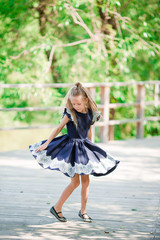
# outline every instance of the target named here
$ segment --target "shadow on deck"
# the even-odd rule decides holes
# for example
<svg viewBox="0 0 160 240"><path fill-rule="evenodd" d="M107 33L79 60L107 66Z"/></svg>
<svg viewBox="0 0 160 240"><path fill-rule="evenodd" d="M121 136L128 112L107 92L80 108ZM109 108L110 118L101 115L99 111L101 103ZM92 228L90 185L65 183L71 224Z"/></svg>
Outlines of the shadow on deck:
<svg viewBox="0 0 160 240"><path fill-rule="evenodd" d="M154 138L140 140L118 141L110 142L107 146L99 143L99 145L121 161L117 169L109 175L104 177L90 177L90 189L87 212L95 220L91 223L85 223L80 220L78 216L78 212L80 208L80 188L76 189L64 205L63 212L68 219L67 223L58 222L49 212L50 207L55 203L66 185L70 182L70 179L59 172L42 169L33 158L28 150L24 150L4 152L0 153L0 231L0 239L30 239L34 240L39 239L52 240L75 239L122 239L140 240L147 239L160 239L159 202L160 178L160 137L152 137Z"/></svg>

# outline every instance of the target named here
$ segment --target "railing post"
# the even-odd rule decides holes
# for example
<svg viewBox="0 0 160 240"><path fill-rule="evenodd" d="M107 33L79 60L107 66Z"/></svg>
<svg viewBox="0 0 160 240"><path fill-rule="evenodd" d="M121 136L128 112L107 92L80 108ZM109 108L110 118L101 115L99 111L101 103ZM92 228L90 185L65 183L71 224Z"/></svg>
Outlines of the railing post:
<svg viewBox="0 0 160 240"><path fill-rule="evenodd" d="M101 87L101 104L105 105L104 106L102 114L103 118L103 121L105 125L102 128L101 126L100 136L101 142L106 143L108 142L108 138L109 124L109 110L110 94L110 87L108 86L104 86L106 87Z"/></svg>
<svg viewBox="0 0 160 240"><path fill-rule="evenodd" d="M137 101L139 104L137 107L137 119L141 120L138 122L137 123L137 136L135 137L139 138L143 138L144 136L144 116L145 100L145 85L143 84L138 84L137 87Z"/></svg>
<svg viewBox="0 0 160 240"><path fill-rule="evenodd" d="M159 85L157 84L155 84L154 98L154 103L155 107L157 107L159 102Z"/></svg>
<svg viewBox="0 0 160 240"><path fill-rule="evenodd" d="M92 87L88 88L88 90L93 100L95 101L95 97L96 89L95 87ZM92 137L91 141L94 142L95 142L95 127L93 124L92 129Z"/></svg>

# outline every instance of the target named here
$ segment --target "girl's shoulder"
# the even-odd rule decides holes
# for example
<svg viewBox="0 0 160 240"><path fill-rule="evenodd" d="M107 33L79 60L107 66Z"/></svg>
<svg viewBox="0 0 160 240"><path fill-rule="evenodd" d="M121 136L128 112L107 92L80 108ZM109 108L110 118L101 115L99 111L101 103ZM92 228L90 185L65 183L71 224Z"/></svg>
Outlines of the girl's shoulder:
<svg viewBox="0 0 160 240"><path fill-rule="evenodd" d="M92 116L92 120L91 125L92 125L97 121L99 121L101 116L101 112L100 111L96 111L92 112L91 110Z"/></svg>
<svg viewBox="0 0 160 240"><path fill-rule="evenodd" d="M65 107L63 111L63 118L65 114L66 115L67 115L68 118L73 121L72 114L71 116L71 111L67 108Z"/></svg>

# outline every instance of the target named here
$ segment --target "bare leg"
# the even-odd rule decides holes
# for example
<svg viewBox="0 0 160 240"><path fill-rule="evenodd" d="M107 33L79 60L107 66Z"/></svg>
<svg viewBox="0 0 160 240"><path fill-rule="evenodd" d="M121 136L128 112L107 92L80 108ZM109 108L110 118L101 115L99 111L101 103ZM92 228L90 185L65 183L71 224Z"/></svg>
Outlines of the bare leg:
<svg viewBox="0 0 160 240"><path fill-rule="evenodd" d="M79 179L79 175L78 174L74 174L76 175L72 178L71 179L71 183L66 187L58 201L54 206L54 207L56 211L57 212L61 212L62 207L65 202L74 190L78 187L80 183ZM60 214L58 215L61 217L64 215Z"/></svg>
<svg viewBox="0 0 160 240"><path fill-rule="evenodd" d="M82 189L81 190L81 214L87 213L86 212L86 206L88 197L89 187L89 175L82 175L81 178Z"/></svg>

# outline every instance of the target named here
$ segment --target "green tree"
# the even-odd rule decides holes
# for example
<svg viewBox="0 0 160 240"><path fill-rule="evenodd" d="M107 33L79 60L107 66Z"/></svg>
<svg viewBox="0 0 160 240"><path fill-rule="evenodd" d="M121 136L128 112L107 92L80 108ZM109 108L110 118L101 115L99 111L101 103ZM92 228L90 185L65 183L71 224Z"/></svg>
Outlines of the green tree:
<svg viewBox="0 0 160 240"><path fill-rule="evenodd" d="M157 0L147 2L135 0L129 1L120 0L108 1L101 0L79 1L73 0L69 1L37 0L33 1L29 0L0 0L0 34L1 38L0 47L0 83L33 83L72 82L79 81L84 82L125 81L136 80L134 81L156 80L160 78L159 41L159 18L159 4ZM5 91L1 90L2 98L1 107L10 107L11 101L5 101L9 94L14 95L14 106L33 106L37 104L40 92L33 90L34 100L37 95L37 100L33 101L27 95L14 90ZM124 88L119 95L119 89L114 88L111 94L111 102L121 102L134 100L134 96L131 91L130 95ZM52 90L46 97L46 104L42 98L40 104L44 105L50 103L57 104L56 99L52 96L64 97L66 91L60 89L53 93ZM37 120L37 114L23 112L14 116L14 118L21 121L32 122ZM111 111L111 118L124 118L124 109L118 109L118 113ZM135 130L129 131L125 127L124 132L134 135ZM152 115L157 114L157 108L154 108ZM131 117L135 114L133 110L129 110ZM152 129L152 124L148 124L149 128ZM145 114L150 114L148 109ZM46 114L42 112L38 116ZM57 102L60 104L61 100Z"/></svg>

